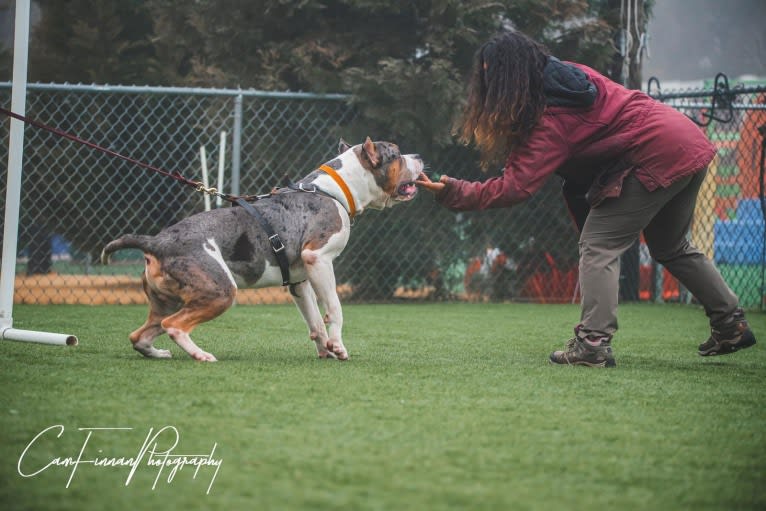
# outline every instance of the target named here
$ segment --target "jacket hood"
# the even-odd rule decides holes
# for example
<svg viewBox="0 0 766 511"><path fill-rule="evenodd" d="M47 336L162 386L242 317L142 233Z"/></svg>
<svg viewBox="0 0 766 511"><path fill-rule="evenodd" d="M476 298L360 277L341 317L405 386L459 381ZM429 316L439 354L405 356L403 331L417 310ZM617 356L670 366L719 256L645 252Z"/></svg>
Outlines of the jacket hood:
<svg viewBox="0 0 766 511"><path fill-rule="evenodd" d="M552 56L550 56L543 72L543 85L547 106L580 107L590 107L595 101L597 94L597 88L588 78L586 74L580 69L571 64L565 63Z"/></svg>

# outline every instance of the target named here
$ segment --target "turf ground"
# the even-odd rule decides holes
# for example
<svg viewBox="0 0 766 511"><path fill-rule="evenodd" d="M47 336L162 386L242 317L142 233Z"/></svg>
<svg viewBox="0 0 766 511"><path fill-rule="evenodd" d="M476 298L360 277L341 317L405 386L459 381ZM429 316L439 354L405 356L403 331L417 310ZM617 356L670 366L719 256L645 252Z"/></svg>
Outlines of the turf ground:
<svg viewBox="0 0 766 511"><path fill-rule="evenodd" d="M195 363L163 336L156 345L172 349L175 359L160 361L143 359L130 349L127 334L145 319L142 306L16 306L14 328L74 333L81 341L75 349L0 341L0 509L141 510L145 509L266 510L541 509L699 510L766 509L766 314L750 312L748 319L762 343L728 357L700 358L695 348L708 334L703 313L695 306L623 305L620 310L621 330L614 343L618 367L612 370L549 366L547 355L564 344L579 314L576 306L501 304L349 305L345 307L345 340L352 359L345 363L318 360L296 309L291 306L238 306L194 332L198 345L218 356L218 364ZM175 473L161 462L210 455L220 466L185 467ZM119 463L119 458L141 458L133 474L129 466L98 466L88 462ZM140 455L145 440L165 427L160 436ZM165 450L188 458L162 457ZM82 463L65 466L68 457Z"/></svg>

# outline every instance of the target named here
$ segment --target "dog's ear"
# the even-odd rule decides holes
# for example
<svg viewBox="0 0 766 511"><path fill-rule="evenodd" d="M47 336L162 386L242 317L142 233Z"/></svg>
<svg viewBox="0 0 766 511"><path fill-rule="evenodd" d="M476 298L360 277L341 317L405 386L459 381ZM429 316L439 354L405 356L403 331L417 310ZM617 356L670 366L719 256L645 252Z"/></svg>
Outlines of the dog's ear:
<svg viewBox="0 0 766 511"><path fill-rule="evenodd" d="M351 146L351 145L346 142L343 138L341 138L338 145L338 154L341 154L345 152L352 147Z"/></svg>
<svg viewBox="0 0 766 511"><path fill-rule="evenodd" d="M373 167L377 167L380 163L380 158L377 152L375 145L368 136L365 141L363 145L363 153L369 160Z"/></svg>

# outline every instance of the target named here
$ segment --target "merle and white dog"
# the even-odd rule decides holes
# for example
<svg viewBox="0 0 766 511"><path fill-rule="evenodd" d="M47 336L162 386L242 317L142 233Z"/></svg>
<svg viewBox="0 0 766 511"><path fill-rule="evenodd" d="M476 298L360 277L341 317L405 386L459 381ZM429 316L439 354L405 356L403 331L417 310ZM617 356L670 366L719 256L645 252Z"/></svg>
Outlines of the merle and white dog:
<svg viewBox="0 0 766 511"><path fill-rule="evenodd" d="M349 239L351 218L366 208L381 209L412 199L418 191L414 182L423 169L423 162L417 154L402 155L397 145L389 142L374 142L368 137L364 143L352 147L341 140L339 156L313 171L294 186L275 190L271 195L252 204L280 236L287 257L294 299L309 329L309 336L315 343L319 357L345 360L349 357L341 335L343 319L332 262L343 250ZM169 358L171 352L153 347L156 337L165 332L190 356L199 361L217 361L212 354L202 350L192 341L190 334L197 325L220 315L233 304L238 287L268 287L282 284L282 276L271 244L263 228L244 207L231 207L195 214L167 228L155 236L126 235L107 244L102 253L102 262L107 265L110 254L118 250L132 248L141 249L145 256L143 287L149 301L149 313L146 322L129 336L134 348L146 357Z"/></svg>

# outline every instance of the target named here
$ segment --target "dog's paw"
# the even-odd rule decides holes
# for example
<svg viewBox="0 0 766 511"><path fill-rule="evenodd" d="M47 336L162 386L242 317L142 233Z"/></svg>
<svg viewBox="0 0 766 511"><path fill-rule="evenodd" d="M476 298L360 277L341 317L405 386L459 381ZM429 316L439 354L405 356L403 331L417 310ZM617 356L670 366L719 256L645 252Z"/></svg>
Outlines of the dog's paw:
<svg viewBox="0 0 766 511"><path fill-rule="evenodd" d="M202 351L198 351L191 355L195 360L203 362L216 362L217 360L215 356L210 353Z"/></svg>
<svg viewBox="0 0 766 511"><path fill-rule="evenodd" d="M348 360L349 356L344 346L341 342L337 341L326 341L326 347L329 352L333 354L333 357L339 360L343 361Z"/></svg>
<svg viewBox="0 0 766 511"><path fill-rule="evenodd" d="M342 343L332 341L328 340L323 343L317 342L317 354L320 359L332 359L344 361L349 358L348 354Z"/></svg>
<svg viewBox="0 0 766 511"><path fill-rule="evenodd" d="M172 358L172 353L168 350L162 349L158 349L152 346L141 346L140 344L136 344L133 348L147 358L152 358L165 359Z"/></svg>
<svg viewBox="0 0 766 511"><path fill-rule="evenodd" d="M172 354L169 350L161 349L155 349L153 353L150 356L154 358L172 358Z"/></svg>

